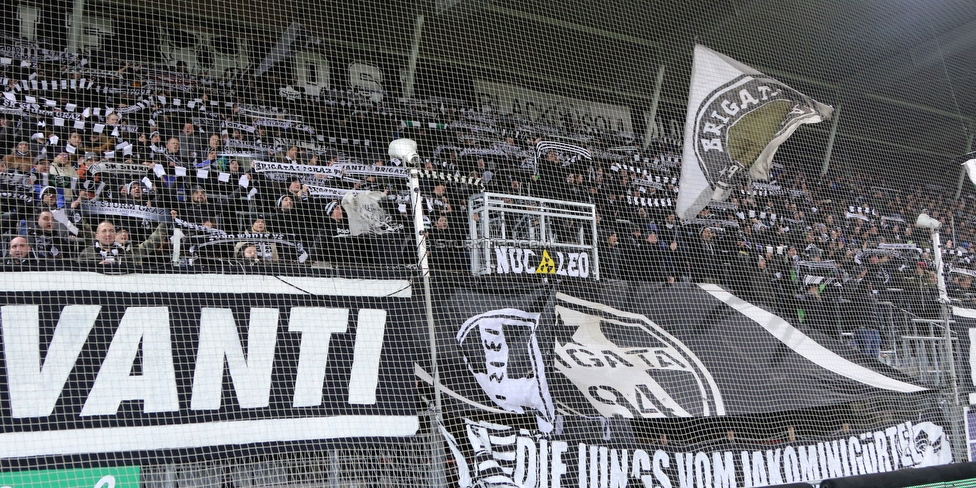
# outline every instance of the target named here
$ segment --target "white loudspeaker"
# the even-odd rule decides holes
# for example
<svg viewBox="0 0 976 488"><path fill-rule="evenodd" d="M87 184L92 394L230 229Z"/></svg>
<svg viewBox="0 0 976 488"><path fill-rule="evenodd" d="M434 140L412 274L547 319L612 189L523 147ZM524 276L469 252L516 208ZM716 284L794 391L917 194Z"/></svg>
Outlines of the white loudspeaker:
<svg viewBox="0 0 976 488"><path fill-rule="evenodd" d="M922 212L918 217L916 221L916 227L921 228L933 230L938 230L941 226L941 222L931 217L926 213Z"/></svg>
<svg viewBox="0 0 976 488"><path fill-rule="evenodd" d="M406 165L409 164L414 164L419 166L421 163L419 154L417 152L417 144L415 140L402 138L395 140L390 143L388 152L389 156L399 159Z"/></svg>

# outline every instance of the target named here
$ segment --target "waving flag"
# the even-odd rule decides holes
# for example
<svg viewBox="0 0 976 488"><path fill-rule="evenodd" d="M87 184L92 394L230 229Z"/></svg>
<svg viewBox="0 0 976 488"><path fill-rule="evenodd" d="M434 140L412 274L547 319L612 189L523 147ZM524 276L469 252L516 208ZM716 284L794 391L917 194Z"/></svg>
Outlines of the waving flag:
<svg viewBox="0 0 976 488"><path fill-rule="evenodd" d="M712 200L721 201L726 199L739 180L747 176L753 180L768 180L773 156L780 145L802 124L819 122L830 118L833 109L735 60L697 44L695 48L685 129L682 170L676 207L677 215L684 220L691 220Z"/></svg>
<svg viewBox="0 0 976 488"><path fill-rule="evenodd" d="M972 152L964 155L957 159L963 165L970 180L976 186L976 152Z"/></svg>

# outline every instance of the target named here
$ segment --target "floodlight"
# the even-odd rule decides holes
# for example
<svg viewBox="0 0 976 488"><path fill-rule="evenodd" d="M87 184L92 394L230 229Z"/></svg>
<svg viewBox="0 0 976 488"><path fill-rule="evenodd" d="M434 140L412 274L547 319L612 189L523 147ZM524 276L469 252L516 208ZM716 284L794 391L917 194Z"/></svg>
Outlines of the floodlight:
<svg viewBox="0 0 976 488"><path fill-rule="evenodd" d="M915 224L917 227L932 230L938 230L941 226L941 222L929 216L927 213L923 212L918 217Z"/></svg>
<svg viewBox="0 0 976 488"><path fill-rule="evenodd" d="M421 162L420 156L417 152L417 142L411 139L402 138L393 141L390 143L388 152L389 156L399 159L406 165L410 164L420 166Z"/></svg>

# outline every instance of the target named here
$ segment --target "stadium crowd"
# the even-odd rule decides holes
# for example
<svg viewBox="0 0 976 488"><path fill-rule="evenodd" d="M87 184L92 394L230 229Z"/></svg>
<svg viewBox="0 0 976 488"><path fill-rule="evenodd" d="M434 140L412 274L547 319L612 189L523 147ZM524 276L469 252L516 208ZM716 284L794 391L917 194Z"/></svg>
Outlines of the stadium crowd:
<svg viewBox="0 0 976 488"><path fill-rule="evenodd" d="M825 321L835 304L883 296L918 314L931 314L936 281L929 233L912 226L922 210L944 223L945 257L956 272L948 276L955 297L971 301L968 266L973 256L973 224L966 198L954 200L938 187L879 185L875 174L825 174L790 163L776 165L773 182L742 183L732 199L710 205L692 222L680 222L673 214L682 153L678 141L664 137L642 150L610 150L634 142L632 136L584 127L572 118L542 121L480 111L456 100L376 101L374 94L348 90L311 97L244 78L209 80L175 70L89 63L83 70L71 63L38 60L28 69L7 66L0 132L0 149L9 150L0 164L0 228L6 241L5 266L22 268L61 262L82 265L199 266L215 262L246 266L272 263L311 266L401 266L416 263L404 166L385 154L388 142L400 136L415 139L425 160L423 191L433 267L446 272L467 273L468 196L483 191L594 203L598 214L600 273L606 279L664 282L689 281L722 283L757 303L775 308L798 301L802 320ZM367 232L350 232L349 196L368 191L378 193L381 221ZM580 150L538 150L553 139Z"/></svg>

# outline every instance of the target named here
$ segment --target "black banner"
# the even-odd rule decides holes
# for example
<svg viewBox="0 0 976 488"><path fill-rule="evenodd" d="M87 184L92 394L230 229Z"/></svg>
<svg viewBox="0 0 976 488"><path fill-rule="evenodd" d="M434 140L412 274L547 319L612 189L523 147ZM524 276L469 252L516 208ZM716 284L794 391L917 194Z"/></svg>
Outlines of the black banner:
<svg viewBox="0 0 976 488"><path fill-rule="evenodd" d="M445 407L445 424L440 427L456 458L460 486L641 486L762 486L882 472L953 462L946 421L936 409L938 394L827 334L795 325L714 285L626 283L598 285L576 282L520 287L508 287L469 286L436 295L439 370ZM839 420L850 404L875 404L884 409L889 423L856 432L838 424L836 433L825 427L814 440L795 437L749 438L748 432L766 430L769 422L803 423L806 418ZM678 421L687 439L669 445L656 437ZM429 364L418 364L417 376L430 384Z"/></svg>
<svg viewBox="0 0 976 488"><path fill-rule="evenodd" d="M556 414L651 419L761 414L829 406L871 399L900 405L915 402L932 391L911 381L906 375L862 354L833 336L807 328L800 330L782 318L742 300L715 285L622 283L611 287L593 287L564 281L556 291L543 286L526 290L478 293L463 288L444 295L434 315L442 320L438 328L442 377L447 390L467 408L490 412L536 412L540 422L551 423Z"/></svg>
<svg viewBox="0 0 976 488"><path fill-rule="evenodd" d="M362 279L307 275L295 276L180 274L107 275L91 272L25 272L6 282L0 295L3 345L0 404L0 466L10 466L37 457L101 459L105 457L184 458L273 445L277 448L361 440L365 438L414 436L418 428L413 371L418 323L410 282L402 278Z"/></svg>

